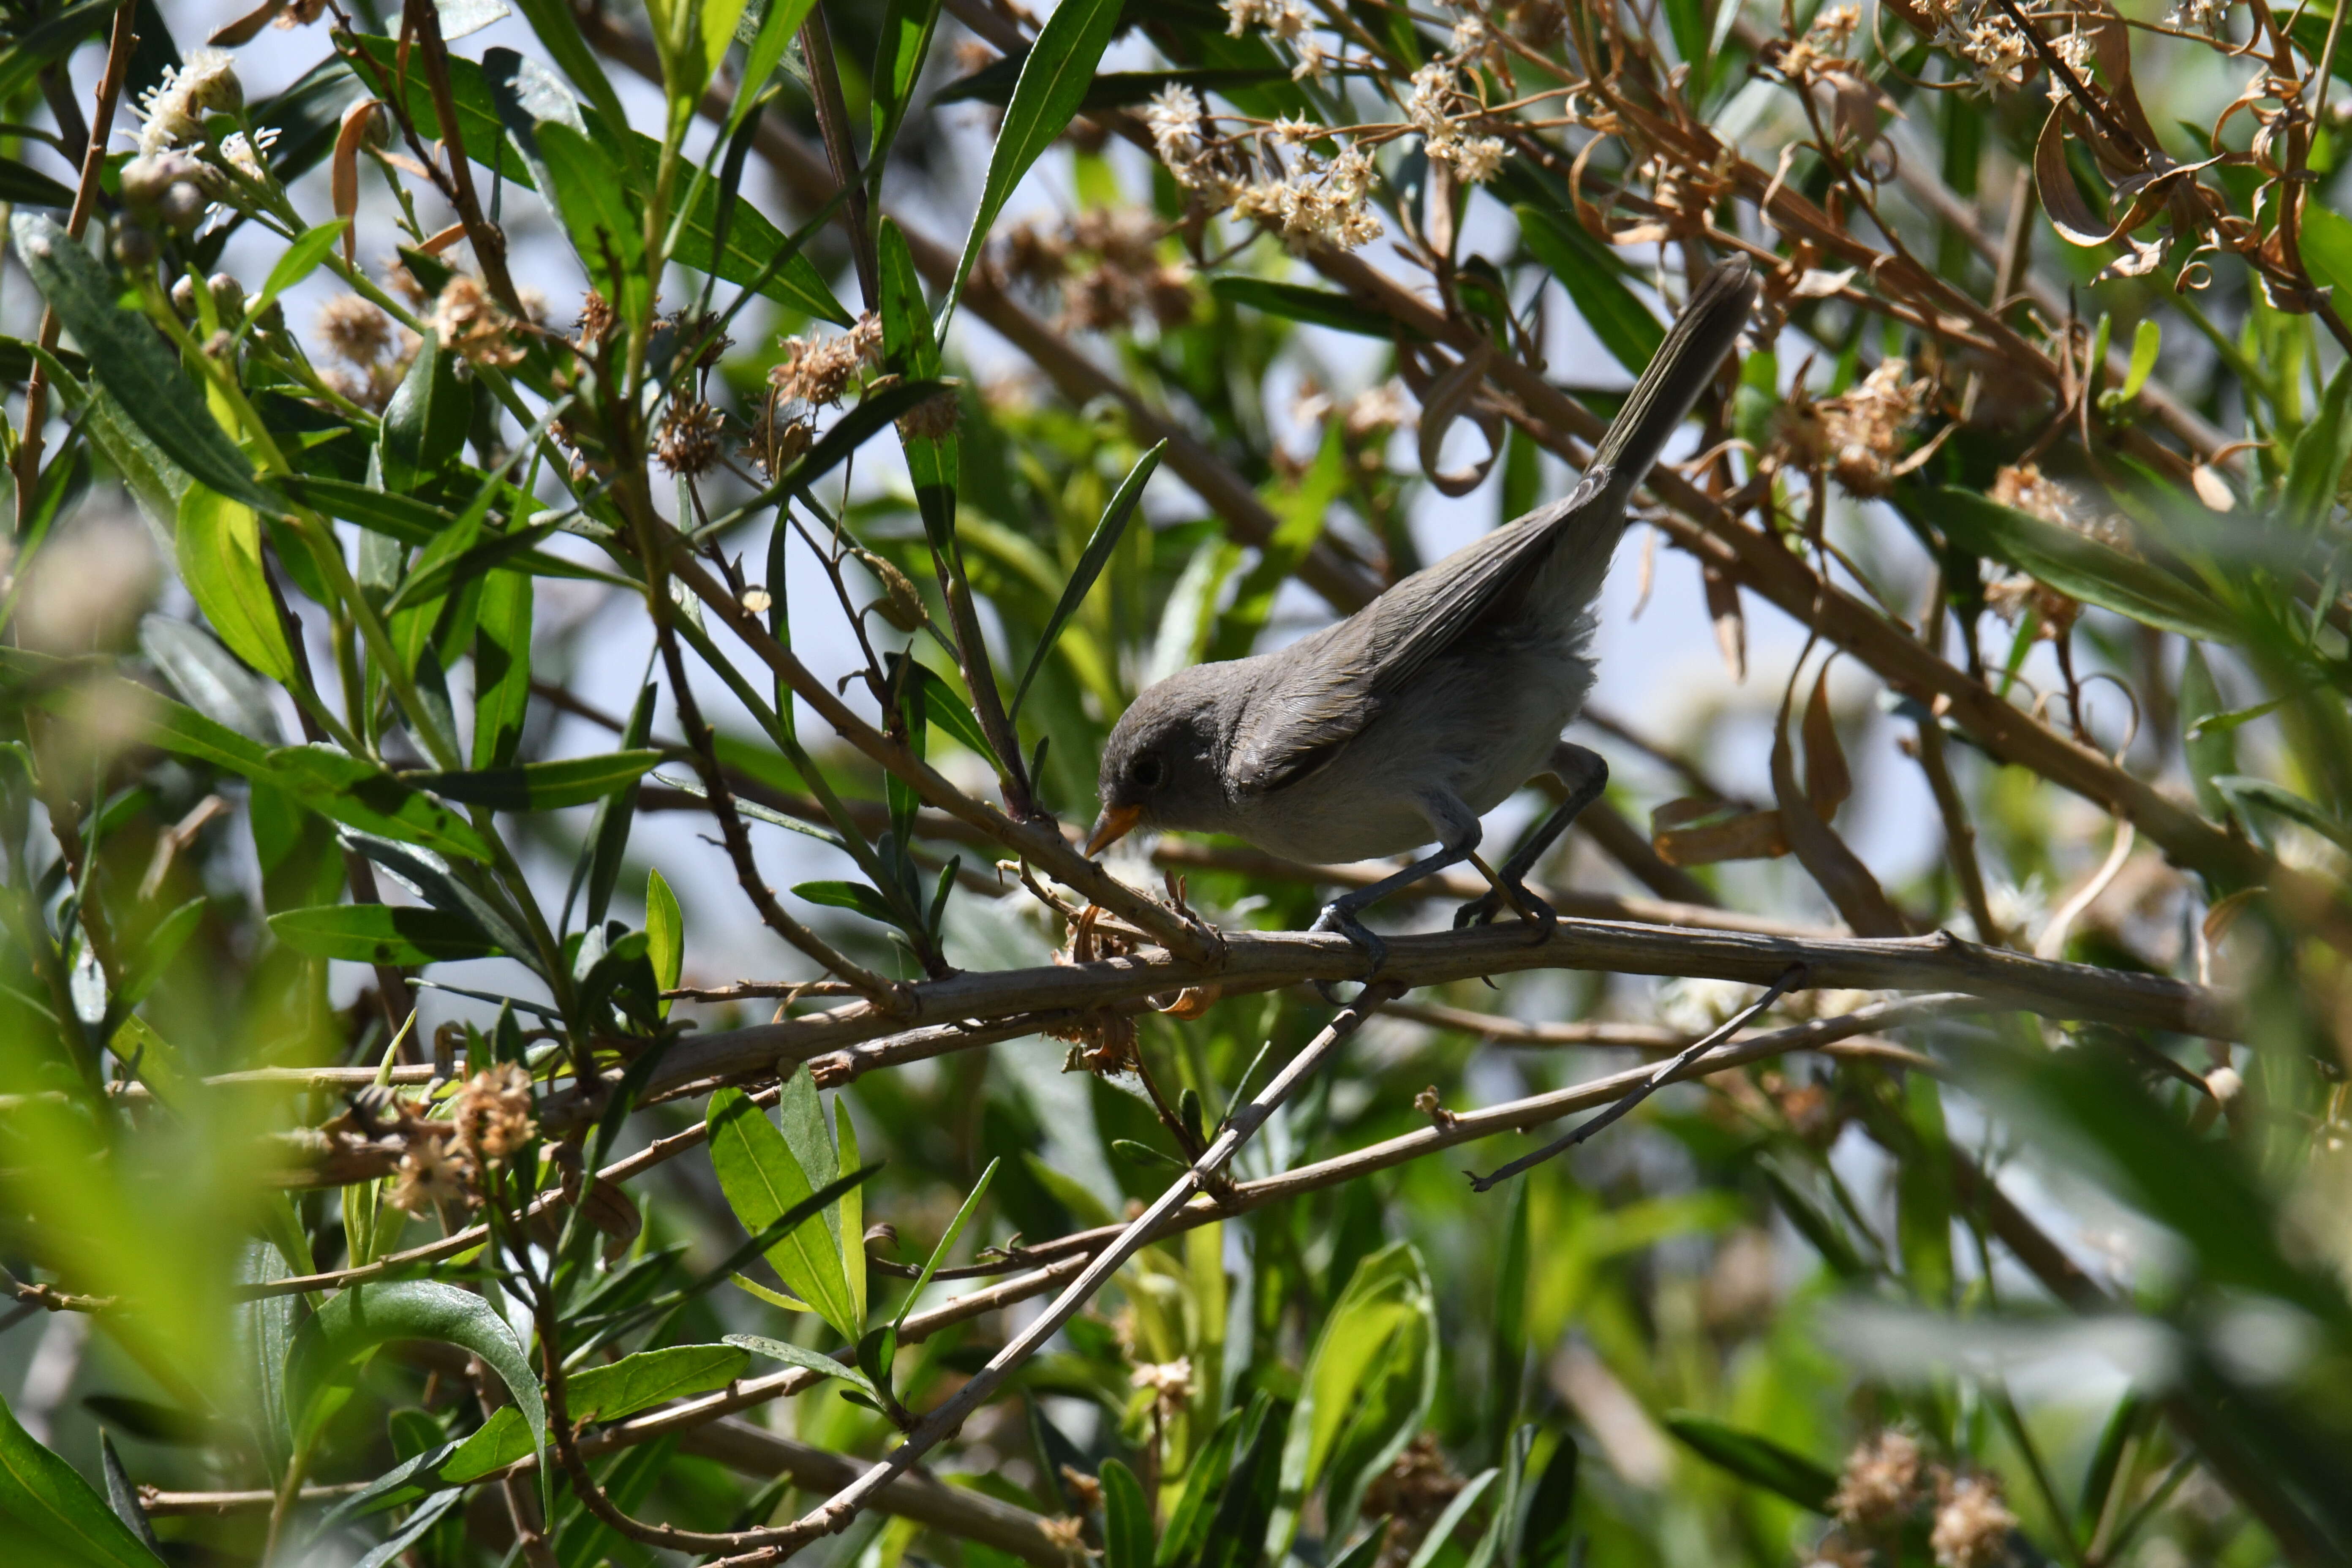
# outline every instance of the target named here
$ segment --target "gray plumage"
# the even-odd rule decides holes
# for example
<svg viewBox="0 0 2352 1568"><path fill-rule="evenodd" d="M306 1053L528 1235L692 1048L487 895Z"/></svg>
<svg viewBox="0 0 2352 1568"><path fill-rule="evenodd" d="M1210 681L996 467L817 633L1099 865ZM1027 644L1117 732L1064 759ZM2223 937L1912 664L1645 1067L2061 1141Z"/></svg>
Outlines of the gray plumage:
<svg viewBox="0 0 2352 1568"><path fill-rule="evenodd" d="M1708 275L1633 389L1570 496L1514 521L1394 585L1349 618L1276 652L1187 668L1143 692L1116 726L1102 756L1097 848L1133 826L1230 833L1276 855L1326 864L1391 855L1436 839L1444 848L1411 869L1417 876L1466 856L1477 842L1477 819L1538 773L1592 686L1593 606L1624 524L1628 500L1735 342L1757 291L1747 259L1735 258ZM1319 921L1360 935L1351 912L1370 898L1351 895Z"/></svg>

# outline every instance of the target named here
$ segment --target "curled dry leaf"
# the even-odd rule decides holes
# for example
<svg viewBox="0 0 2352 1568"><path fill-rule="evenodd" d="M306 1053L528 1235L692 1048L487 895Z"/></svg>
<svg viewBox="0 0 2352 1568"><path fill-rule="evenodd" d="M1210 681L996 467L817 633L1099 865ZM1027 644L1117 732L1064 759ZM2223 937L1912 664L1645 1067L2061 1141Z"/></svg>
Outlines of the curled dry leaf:
<svg viewBox="0 0 2352 1568"><path fill-rule="evenodd" d="M362 145L374 134L376 120L383 108L381 100L370 98L352 104L343 114L331 159L331 189L335 215L348 220L341 238L346 265L357 266L358 155Z"/></svg>
<svg viewBox="0 0 2352 1568"><path fill-rule="evenodd" d="M1684 798L1665 803L1654 810L1651 816L1652 847L1670 865L1685 868L1736 860L1777 858L1790 852L1780 810L1748 808L1735 803L1702 798Z"/></svg>

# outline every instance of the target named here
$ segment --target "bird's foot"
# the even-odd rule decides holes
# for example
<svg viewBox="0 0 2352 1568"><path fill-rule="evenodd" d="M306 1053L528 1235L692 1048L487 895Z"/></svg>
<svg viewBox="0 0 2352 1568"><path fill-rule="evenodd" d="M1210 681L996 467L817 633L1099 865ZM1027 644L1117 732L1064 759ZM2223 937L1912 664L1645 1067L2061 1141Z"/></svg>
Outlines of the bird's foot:
<svg viewBox="0 0 2352 1568"><path fill-rule="evenodd" d="M1454 914L1454 928L1459 930L1492 922L1506 907L1514 907L1533 931L1530 945L1540 945L1549 940L1559 921L1557 911L1522 882L1509 883L1507 894L1503 887L1494 887L1479 898L1463 904Z"/></svg>
<svg viewBox="0 0 2352 1568"><path fill-rule="evenodd" d="M1336 900L1324 908L1308 930L1315 932L1335 932L1345 936L1366 954L1370 965L1361 979L1367 984L1379 976L1385 964L1389 950L1383 940L1355 918L1353 911L1339 901ZM1336 1005L1339 1003L1331 982L1318 979L1313 983L1325 1000Z"/></svg>

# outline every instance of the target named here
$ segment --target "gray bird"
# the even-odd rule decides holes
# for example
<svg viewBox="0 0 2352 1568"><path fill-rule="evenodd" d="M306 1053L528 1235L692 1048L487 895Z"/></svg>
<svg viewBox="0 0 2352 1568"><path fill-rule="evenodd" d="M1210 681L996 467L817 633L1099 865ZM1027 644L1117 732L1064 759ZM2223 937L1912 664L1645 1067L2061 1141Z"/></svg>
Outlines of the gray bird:
<svg viewBox="0 0 2352 1568"><path fill-rule="evenodd" d="M1277 651L1187 668L1140 693L1109 735L1098 773L1101 812L1086 848L1095 855L1137 827L1231 834L1276 855L1318 864L1392 856L1435 839L1436 851L1326 906L1312 929L1342 931L1368 952L1376 973L1386 951L1356 913L1386 895L1472 856L1481 841L1480 817L1547 766L1562 730L1578 715L1593 683L1593 609L1634 491L1734 344L1757 295L1748 260L1736 256L1709 273L1633 388L1568 499L1532 511L1395 584L1344 621ZM1577 765L1560 775L1569 795L1496 873L1517 906L1547 930L1557 916L1525 888L1524 878L1550 844L1605 787L1608 768L1599 754L1570 746ZM1504 900L1494 890L1459 911L1456 926L1494 919Z"/></svg>

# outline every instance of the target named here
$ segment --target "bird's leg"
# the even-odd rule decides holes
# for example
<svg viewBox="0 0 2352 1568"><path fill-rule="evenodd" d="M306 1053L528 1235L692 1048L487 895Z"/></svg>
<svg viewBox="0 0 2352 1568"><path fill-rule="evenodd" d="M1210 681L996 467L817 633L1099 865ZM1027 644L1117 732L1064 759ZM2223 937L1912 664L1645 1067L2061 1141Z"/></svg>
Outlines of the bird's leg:
<svg viewBox="0 0 2352 1568"><path fill-rule="evenodd" d="M1601 755L1585 748L1565 743L1559 748L1574 764L1560 773L1568 796L1541 822L1495 873L1496 888L1458 910L1454 922L1456 929L1492 921L1508 900L1537 928L1537 941L1547 940L1558 918L1556 912L1527 886L1525 878L1581 811L1601 796L1608 780L1608 764Z"/></svg>
<svg viewBox="0 0 2352 1568"><path fill-rule="evenodd" d="M1388 895L1473 856L1481 840L1482 831L1478 819L1465 801L1451 795L1426 796L1420 802L1433 826L1439 829L1440 847L1434 852L1370 886L1341 896L1324 907L1310 931L1341 933L1364 951L1371 962L1365 981L1376 978L1384 965L1387 951L1384 942L1356 918L1357 912ZM1328 983L1316 982L1327 1000L1334 1000Z"/></svg>

